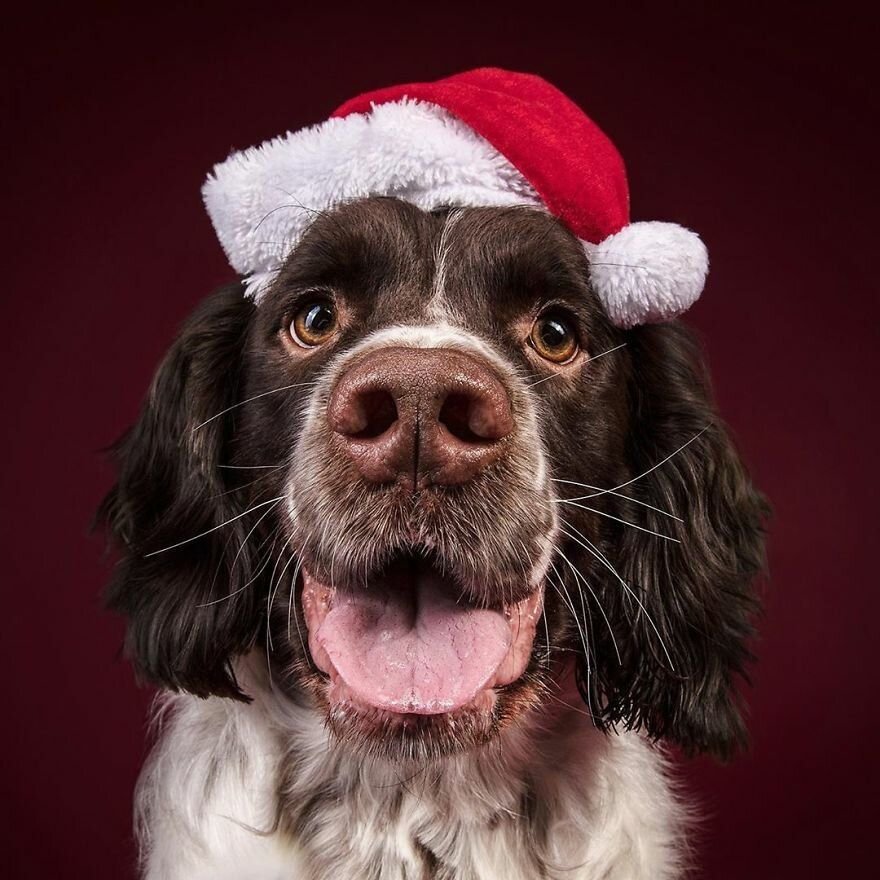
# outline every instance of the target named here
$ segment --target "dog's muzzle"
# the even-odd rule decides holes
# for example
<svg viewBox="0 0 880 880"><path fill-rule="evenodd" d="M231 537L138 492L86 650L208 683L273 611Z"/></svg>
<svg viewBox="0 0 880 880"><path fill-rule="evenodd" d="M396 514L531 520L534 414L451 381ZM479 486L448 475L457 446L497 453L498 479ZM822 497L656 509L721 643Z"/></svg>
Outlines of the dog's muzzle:
<svg viewBox="0 0 880 880"><path fill-rule="evenodd" d="M543 551L553 524L531 487L540 455L531 412L517 393L514 375L507 375L480 352L450 347L418 347L395 343L356 351L333 378L323 413L317 406L302 443L307 451L294 459L313 462L322 477L297 484L295 500L303 579L300 598L313 665L327 677L329 705L400 716L436 716L494 708L496 691L521 679L528 664L543 605Z"/></svg>

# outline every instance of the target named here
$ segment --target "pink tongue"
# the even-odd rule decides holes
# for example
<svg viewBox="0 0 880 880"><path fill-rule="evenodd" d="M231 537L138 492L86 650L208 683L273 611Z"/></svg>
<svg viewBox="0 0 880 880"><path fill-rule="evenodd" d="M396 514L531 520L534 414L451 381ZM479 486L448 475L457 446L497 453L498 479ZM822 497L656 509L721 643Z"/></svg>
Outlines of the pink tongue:
<svg viewBox="0 0 880 880"><path fill-rule="evenodd" d="M508 653L511 642L511 630L503 615L495 611L473 609L456 603L437 574L422 572L404 584L397 575L358 592L337 592L333 606L316 633L318 642L328 654L338 674L356 697L372 706L396 712L430 715L448 712L467 704L489 683Z"/></svg>

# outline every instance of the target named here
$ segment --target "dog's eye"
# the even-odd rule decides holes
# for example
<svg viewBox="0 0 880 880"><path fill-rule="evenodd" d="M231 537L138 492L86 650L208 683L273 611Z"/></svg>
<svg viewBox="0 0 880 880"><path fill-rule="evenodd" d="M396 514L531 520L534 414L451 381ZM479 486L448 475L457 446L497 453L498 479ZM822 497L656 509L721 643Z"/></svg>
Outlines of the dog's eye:
<svg viewBox="0 0 880 880"><path fill-rule="evenodd" d="M315 347L327 341L335 332L337 324L337 317L335 308L332 302L322 299L309 301L298 309L290 326L290 336L299 344L304 347Z"/></svg>
<svg viewBox="0 0 880 880"><path fill-rule="evenodd" d="M530 332L529 341L533 348L544 358L554 363L563 364L574 358L579 349L578 340L572 322L566 315L550 312L539 316L534 323Z"/></svg>

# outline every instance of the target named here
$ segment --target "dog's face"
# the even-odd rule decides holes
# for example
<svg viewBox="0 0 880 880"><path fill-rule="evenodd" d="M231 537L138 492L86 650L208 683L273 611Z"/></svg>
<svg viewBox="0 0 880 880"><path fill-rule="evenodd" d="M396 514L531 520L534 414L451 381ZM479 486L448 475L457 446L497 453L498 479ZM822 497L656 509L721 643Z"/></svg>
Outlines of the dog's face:
<svg viewBox="0 0 880 880"><path fill-rule="evenodd" d="M590 290L587 260L578 241L554 218L533 210L479 208L426 213L397 199L366 199L317 217L257 306L236 288L216 294L190 322L159 371L141 420L119 447L120 477L103 510L126 550L110 592L112 604L130 616L129 647L141 671L165 686L241 698L232 667L235 656L255 648L267 651L273 680L295 700L307 693L340 741L388 757L441 755L483 744L504 728L551 707L560 680L574 670L586 709L600 726L640 726L694 749L724 753L743 736L732 684L747 657L749 583L761 566L763 500L753 491L713 409L694 345L679 324L617 331Z"/></svg>

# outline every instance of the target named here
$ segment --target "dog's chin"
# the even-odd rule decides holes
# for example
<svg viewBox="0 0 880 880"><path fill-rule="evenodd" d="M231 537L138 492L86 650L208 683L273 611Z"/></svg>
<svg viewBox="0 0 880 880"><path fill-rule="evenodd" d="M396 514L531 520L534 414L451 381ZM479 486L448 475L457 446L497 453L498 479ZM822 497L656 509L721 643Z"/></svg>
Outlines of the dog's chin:
<svg viewBox="0 0 880 880"><path fill-rule="evenodd" d="M314 673L309 687L326 709L329 728L339 740L363 752L396 760L407 758L421 760L453 754L489 742L507 723L527 710L537 697L538 686L527 674L534 652L536 629L543 610L543 588L534 589L522 599L489 607L469 602L459 585L422 557L404 555L357 587L334 587L313 575L304 565L300 599Z"/></svg>

